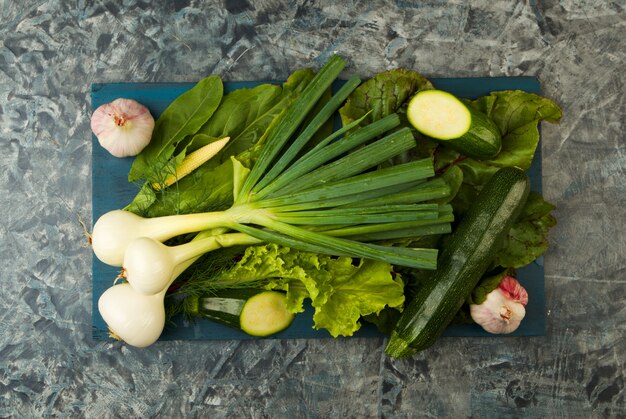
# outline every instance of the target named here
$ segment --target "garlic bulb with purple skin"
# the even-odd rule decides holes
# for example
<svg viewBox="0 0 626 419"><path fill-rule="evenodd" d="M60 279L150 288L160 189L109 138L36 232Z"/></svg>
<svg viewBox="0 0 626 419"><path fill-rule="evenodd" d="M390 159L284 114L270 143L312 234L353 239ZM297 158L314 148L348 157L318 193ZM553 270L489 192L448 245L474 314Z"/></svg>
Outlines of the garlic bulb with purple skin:
<svg viewBox="0 0 626 419"><path fill-rule="evenodd" d="M134 100L121 98L98 107L91 116L91 128L99 141L100 145L116 157L126 157L138 155L150 142L155 123L154 119L147 108Z"/></svg>
<svg viewBox="0 0 626 419"><path fill-rule="evenodd" d="M528 302L528 295L526 291L513 276L505 276L497 287L487 295L486 300L480 304L470 304L470 313L473 320L489 333L500 334L510 333L516 330L519 326L526 313L525 308Z"/></svg>

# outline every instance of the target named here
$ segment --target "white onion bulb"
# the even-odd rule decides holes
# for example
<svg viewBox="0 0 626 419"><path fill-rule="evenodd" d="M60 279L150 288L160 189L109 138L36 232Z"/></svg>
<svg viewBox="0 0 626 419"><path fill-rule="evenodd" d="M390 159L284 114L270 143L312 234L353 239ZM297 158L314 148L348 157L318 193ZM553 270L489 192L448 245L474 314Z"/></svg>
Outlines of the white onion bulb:
<svg viewBox="0 0 626 419"><path fill-rule="evenodd" d="M152 295L145 295L136 291L127 283L123 283L112 286L103 293L98 302L98 308L112 335L130 345L141 348L149 346L158 340L163 331L165 323L165 316L164 301L165 291Z"/></svg>

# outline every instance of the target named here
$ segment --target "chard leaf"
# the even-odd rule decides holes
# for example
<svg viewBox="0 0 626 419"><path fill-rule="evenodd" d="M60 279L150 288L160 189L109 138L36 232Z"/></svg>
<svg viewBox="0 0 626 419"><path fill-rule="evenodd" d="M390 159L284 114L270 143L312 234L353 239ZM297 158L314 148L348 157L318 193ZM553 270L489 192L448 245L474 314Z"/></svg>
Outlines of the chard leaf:
<svg viewBox="0 0 626 419"><path fill-rule="evenodd" d="M401 120L401 125L397 128L409 127L417 141L416 147L392 159L388 164L400 164L422 158L432 157L438 144L426 138L417 132L408 121L406 114L407 103L410 97L420 91L434 88L430 81L414 71L402 69L394 69L379 73L362 84L350 95L345 104L339 111L344 126L364 117L362 124L365 125L383 118L396 112Z"/></svg>
<svg viewBox="0 0 626 419"><path fill-rule="evenodd" d="M530 167L539 139L538 123L542 121L557 122L561 119L561 110L556 104L548 99L535 94L521 91L498 91L469 103L488 115L495 122L502 134L502 150L494 159L482 161L464 157L442 145L437 149L435 166L437 170L448 165L457 164L463 169L467 181L475 185L483 185L498 168L509 166L516 166L526 170Z"/></svg>
<svg viewBox="0 0 626 419"><path fill-rule="evenodd" d="M516 90L494 92L487 96L483 97L473 101L473 105L482 112L490 116L499 128L503 135L511 132L533 121L540 121L544 120L548 122L557 123L560 119L562 115L560 108L553 102L548 99L532 93Z"/></svg>
<svg viewBox="0 0 626 419"><path fill-rule="evenodd" d="M344 126L370 113L363 123L368 124L398 111L405 103L410 96L421 90L434 88L431 83L417 72L403 69L395 69L380 73L363 83L351 94L346 103L339 111Z"/></svg>
<svg viewBox="0 0 626 419"><path fill-rule="evenodd" d="M482 304L486 299L489 294L499 286L505 276L515 276L515 269L506 269L501 272L494 275L483 276L468 298L466 300L465 304Z"/></svg>
<svg viewBox="0 0 626 419"><path fill-rule="evenodd" d="M401 315L402 311L397 308L386 307L381 311L377 314L371 314L363 317L363 321L364 320L375 325L380 332L388 336L390 336Z"/></svg>
<svg viewBox="0 0 626 419"><path fill-rule="evenodd" d="M150 144L134 159L128 177L129 181L147 180L151 182L157 182L163 178L163 171L171 172L173 168L177 167L185 156L184 148L176 154L177 149L180 150L180 143L188 136L197 132L200 128L213 114L221 102L223 91L222 79L218 76L209 76L200 81L192 88L175 99L162 113L156 121Z"/></svg>
<svg viewBox="0 0 626 419"><path fill-rule="evenodd" d="M463 183L452 203L455 211L459 215L463 214L472 202L482 187L499 168L513 166L528 170L532 162L540 138L538 126L541 121L558 122L561 117L561 110L556 104L548 99L535 94L521 91L498 91L469 103L492 118L502 133L502 150L493 160L478 160L465 157L441 144L434 155L436 172L441 173L451 166L458 166L463 172Z"/></svg>
<svg viewBox="0 0 626 419"><path fill-rule="evenodd" d="M435 202L439 204L446 204L451 202L455 198L461 187L463 183L464 175L462 170L457 166L450 166L441 176L442 178L450 188L450 193L447 197L436 200Z"/></svg>
<svg viewBox="0 0 626 419"><path fill-rule="evenodd" d="M530 263L546 251L549 245L548 238L549 229L556 225L556 218L550 213L555 207L543 199L539 193L531 192L524 208L519 218L510 230L504 241L501 249L495 257L494 264L500 266L518 268L526 265Z"/></svg>

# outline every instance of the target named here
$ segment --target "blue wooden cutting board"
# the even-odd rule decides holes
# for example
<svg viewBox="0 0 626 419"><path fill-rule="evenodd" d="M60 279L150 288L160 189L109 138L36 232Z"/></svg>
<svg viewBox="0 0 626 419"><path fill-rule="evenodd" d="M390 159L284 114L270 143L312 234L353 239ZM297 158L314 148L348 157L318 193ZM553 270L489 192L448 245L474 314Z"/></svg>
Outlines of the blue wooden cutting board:
<svg viewBox="0 0 626 419"><path fill-rule="evenodd" d="M99 145L97 139L92 136L92 197L94 222L105 212L126 206L136 194L140 186L127 182L127 176L133 158L120 159L113 157ZM178 96L193 87L195 83L110 83L91 85L92 109L121 97L136 100L148 107L155 119ZM491 78L432 78L432 82L437 88L451 92L457 96L472 99L500 90L520 90L540 94L540 84L535 77L495 77ZM529 293L526 318L515 332L506 336L536 336L545 334L545 304L543 259L539 258L533 263L517 271L519 280ZM176 321L177 327L167 327L159 340L226 340L257 339L241 332L209 321L200 320L190 324L179 317ZM98 340L109 339L106 324L98 312L97 303L103 292L112 285L120 269L105 265L94 256L92 266L93 303L92 310L93 339ZM293 324L286 330L271 337L284 339L307 338L330 338L326 330L314 330L313 325L313 308L307 307L305 312L298 314ZM477 325L450 326L444 336L483 336L500 337L485 332ZM531 190L542 192L541 149L539 145L529 174L531 181ZM236 89L252 87L265 82L225 82L225 93ZM365 324L354 336L367 337L379 337L382 335L371 325Z"/></svg>

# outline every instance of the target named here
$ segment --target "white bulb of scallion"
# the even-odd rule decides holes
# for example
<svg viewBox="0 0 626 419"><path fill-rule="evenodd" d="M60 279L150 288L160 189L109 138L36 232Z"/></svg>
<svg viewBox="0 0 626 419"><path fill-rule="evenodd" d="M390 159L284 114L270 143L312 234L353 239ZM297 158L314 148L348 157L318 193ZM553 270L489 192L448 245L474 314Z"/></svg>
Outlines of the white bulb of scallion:
<svg viewBox="0 0 626 419"><path fill-rule="evenodd" d="M259 240L242 233L230 233L220 235L210 236L192 241L178 246L167 246L154 239L143 237L137 238L128 244L124 257L122 276L126 279L137 292L148 295L153 295L167 289L174 279L188 267L191 261L204 254L222 247L229 247L235 245L248 245L261 242Z"/></svg>
<svg viewBox="0 0 626 419"><path fill-rule="evenodd" d="M101 315L107 325L112 336L132 346L143 348L149 346L158 340L164 328L165 322L165 315L164 302L165 290L155 295L145 295L136 291L127 283L123 283L112 286L103 293L98 302L98 308Z"/></svg>
<svg viewBox="0 0 626 419"><path fill-rule="evenodd" d="M161 242L181 234L190 233L222 226L225 217L223 213L209 213L178 215L150 218L145 218L124 210L113 210L101 216L94 225L91 240L93 250L97 258L104 263L113 266L122 266L126 249L129 243L140 237L148 237Z"/></svg>

